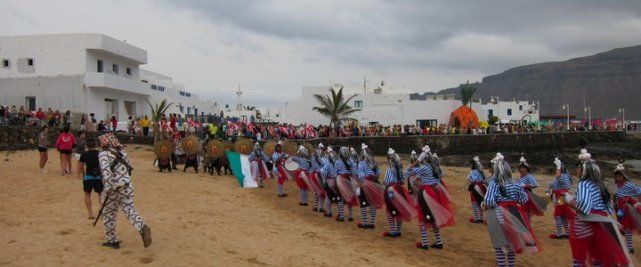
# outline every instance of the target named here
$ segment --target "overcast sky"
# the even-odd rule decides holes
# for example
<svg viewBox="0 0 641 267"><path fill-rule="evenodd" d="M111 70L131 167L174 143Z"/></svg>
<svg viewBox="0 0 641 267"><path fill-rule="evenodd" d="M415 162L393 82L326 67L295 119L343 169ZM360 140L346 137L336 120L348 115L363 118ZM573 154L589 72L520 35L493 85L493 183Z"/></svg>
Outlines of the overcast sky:
<svg viewBox="0 0 641 267"><path fill-rule="evenodd" d="M220 102L235 102L234 91L239 83L244 92L243 99L253 105L277 104L298 98L301 86L329 85L330 81L342 83L350 87L362 87L364 75L373 84L383 80L392 87L416 92L433 91L456 86L466 80L475 81L518 65L569 59L621 47L641 44L641 4L639 0L621 1L584 0L568 1L490 1L455 1L400 0L390 1L338 0L334 1L310 0L228 0L224 1L186 0L144 1L140 0L84 1L0 1L0 35L15 35L84 32L101 33L129 42L148 51L148 63L144 68L171 76L175 81L183 83L193 92L214 98Z"/></svg>

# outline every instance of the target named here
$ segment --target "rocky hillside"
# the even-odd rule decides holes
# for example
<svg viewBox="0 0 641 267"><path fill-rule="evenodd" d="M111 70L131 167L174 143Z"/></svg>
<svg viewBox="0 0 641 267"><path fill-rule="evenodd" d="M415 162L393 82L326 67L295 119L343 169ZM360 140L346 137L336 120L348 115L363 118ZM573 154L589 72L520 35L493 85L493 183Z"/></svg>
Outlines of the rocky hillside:
<svg viewBox="0 0 641 267"><path fill-rule="evenodd" d="M502 99L510 99L514 98L536 100L540 101L542 115L557 114L565 114L561 107L566 103L570 104L570 111L580 119L583 115L583 95L585 94L586 106L590 107L594 118L621 118L617 110L624 106L626 113L626 119L641 119L641 46L635 46L616 49L590 56L571 59L566 61L541 63L516 67L495 75L484 77L481 83L477 85L479 89L476 97L480 97L487 102L491 96L498 96ZM457 87L441 91L441 93L459 93Z"/></svg>

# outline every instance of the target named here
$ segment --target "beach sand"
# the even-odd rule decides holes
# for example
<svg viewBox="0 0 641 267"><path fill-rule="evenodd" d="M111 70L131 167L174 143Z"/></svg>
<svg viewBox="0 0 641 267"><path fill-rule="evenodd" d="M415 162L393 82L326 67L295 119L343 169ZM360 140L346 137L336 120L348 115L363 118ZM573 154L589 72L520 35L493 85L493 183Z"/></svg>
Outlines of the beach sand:
<svg viewBox="0 0 641 267"><path fill-rule="evenodd" d="M163 266L209 265L222 266L238 265L319 266L494 266L494 254L484 225L467 223L470 212L469 196L463 188L469 169L445 167L446 177L457 211L457 225L442 230L446 249L425 251L414 248L414 244L419 238L417 222L403 223L403 237L395 239L384 239L381 234L387 227L385 212L379 212L375 230L359 230L354 222L337 222L332 218L326 218L307 207L298 206L298 191L294 183L285 183L289 198L281 199L276 196L275 181L269 180L265 189L242 189L233 176L220 176L189 172L159 173L152 163L154 156L150 147L133 145L127 148L134 167L133 181L136 192L136 208L152 228L153 244L145 250L139 235L120 212L118 216L118 234L122 244L119 250L102 247L104 240L102 221L93 228L84 208L81 180L75 176L63 176L59 174L58 153L49 149L48 174L41 174L37 167L38 151L5 152L0 155L0 228L3 237L0 241L0 265L21 266L128 266L145 264ZM554 231L554 222L550 211L543 217L534 217L534 229L545 251L534 255L518 255L517 265L525 266L570 265L571 260L568 240L550 240L547 236ZM553 178L548 175L539 175L538 180L544 185ZM94 213L98 212L98 203L94 197ZM639 238L635 237L635 246L639 249Z"/></svg>

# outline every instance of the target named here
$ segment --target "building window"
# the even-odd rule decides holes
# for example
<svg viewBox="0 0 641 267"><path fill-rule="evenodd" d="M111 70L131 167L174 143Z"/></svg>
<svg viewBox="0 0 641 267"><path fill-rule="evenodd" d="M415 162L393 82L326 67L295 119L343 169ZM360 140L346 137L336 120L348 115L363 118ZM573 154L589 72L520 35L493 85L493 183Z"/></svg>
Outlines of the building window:
<svg viewBox="0 0 641 267"><path fill-rule="evenodd" d="M165 88L166 87L162 86L158 85L157 88L158 91L164 92Z"/></svg>
<svg viewBox="0 0 641 267"><path fill-rule="evenodd" d="M184 113L184 108L181 104L179 107L180 112L183 113Z"/></svg>
<svg viewBox="0 0 641 267"><path fill-rule="evenodd" d="M189 107L187 107L187 114L190 114L191 112L191 108Z"/></svg>
<svg viewBox="0 0 641 267"><path fill-rule="evenodd" d="M3 59L3 66L4 68L8 68L10 65L10 61L7 59Z"/></svg>
<svg viewBox="0 0 641 267"><path fill-rule="evenodd" d="M131 68L127 67L126 70L126 74L130 76L131 76Z"/></svg>
<svg viewBox="0 0 641 267"><path fill-rule="evenodd" d="M494 110L490 109L488 111L488 119L492 117L493 117L493 111Z"/></svg>
<svg viewBox="0 0 641 267"><path fill-rule="evenodd" d="M27 98L26 96L26 105L29 111L35 111L36 109L36 97L32 96L28 96Z"/></svg>
<svg viewBox="0 0 641 267"><path fill-rule="evenodd" d="M103 61L101 60L97 60L97 71L98 73L102 73L103 71Z"/></svg>
<svg viewBox="0 0 641 267"><path fill-rule="evenodd" d="M187 92L185 92L185 96L187 97L191 97L191 93Z"/></svg>
<svg viewBox="0 0 641 267"><path fill-rule="evenodd" d="M117 64L113 64L112 67L112 71L116 74L120 73L119 72L119 66Z"/></svg>
<svg viewBox="0 0 641 267"><path fill-rule="evenodd" d="M363 101L361 100L358 100L354 101L354 104L355 108L362 108L363 106Z"/></svg>
<svg viewBox="0 0 641 267"><path fill-rule="evenodd" d="M523 110L523 106L521 105L519 105L519 111L522 111Z"/></svg>
<svg viewBox="0 0 641 267"><path fill-rule="evenodd" d="M157 85L153 84L151 84L151 89L153 90L157 90Z"/></svg>
<svg viewBox="0 0 641 267"><path fill-rule="evenodd" d="M507 109L507 115L510 116L512 115L512 109Z"/></svg>
<svg viewBox="0 0 641 267"><path fill-rule="evenodd" d="M28 61L28 66L33 66L34 64L34 59L33 58L29 58Z"/></svg>

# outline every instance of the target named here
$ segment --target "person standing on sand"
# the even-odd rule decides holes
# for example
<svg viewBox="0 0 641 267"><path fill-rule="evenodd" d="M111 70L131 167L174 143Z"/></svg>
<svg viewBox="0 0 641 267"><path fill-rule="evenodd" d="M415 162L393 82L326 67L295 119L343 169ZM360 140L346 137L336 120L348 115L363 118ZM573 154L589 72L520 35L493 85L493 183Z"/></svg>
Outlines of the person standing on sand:
<svg viewBox="0 0 641 267"><path fill-rule="evenodd" d="M277 186L278 196L282 198L288 197L284 190L284 182L290 178L290 174L285 170L284 166L285 162L290 156L284 152L281 142L275 145L275 150L272 155L273 169L273 173L275 178L277 178Z"/></svg>
<svg viewBox="0 0 641 267"><path fill-rule="evenodd" d="M106 234L106 242L101 245L116 249L120 248L120 243L116 235L116 217L117 211L120 207L127 218L142 236L143 244L145 248L150 246L152 241L150 228L138 213L134 207L134 190L131 179L131 173L132 169L126 153L117 138L111 132L98 137L103 151L99 153L98 157L100 165L100 169L104 186L103 195L103 211L102 215Z"/></svg>
<svg viewBox="0 0 641 267"><path fill-rule="evenodd" d="M58 150L60 154L61 175L71 174L71 158L72 150L75 145L75 138L73 134L69 133L69 127L64 126L62 132L59 136L57 140L55 145Z"/></svg>
<svg viewBox="0 0 641 267"><path fill-rule="evenodd" d="M565 239L569 238L569 225L576 215L576 214L566 203L562 201L565 193L569 192L572 185L572 181L563 163L558 158L554 158L554 163L556 167L556 178L549 185L549 189L550 197L553 201L554 205L554 216L556 229L556 233L548 235L552 239Z"/></svg>
<svg viewBox="0 0 641 267"><path fill-rule="evenodd" d="M472 211L473 213L471 218L469 218L469 222L474 223L484 223L483 212L482 213L480 206L484 199L484 196L487 190L486 185L486 179L479 157L475 156L471 161L471 171L467 178L468 180L468 187L467 189L470 195Z"/></svg>
<svg viewBox="0 0 641 267"><path fill-rule="evenodd" d="M355 191L359 199L361 218L361 223L357 223L357 227L363 229L374 229L375 226L377 210L383 207L385 201L383 195L383 189L378 180L378 178L381 172L372 154L367 145L363 144L359 163L358 164L358 186Z"/></svg>
<svg viewBox="0 0 641 267"><path fill-rule="evenodd" d="M101 179L99 162L98 157L99 153L96 149L97 143L95 139L91 138L86 140L86 146L88 150L81 153L80 156L77 168L77 173L79 178L83 179L84 202L87 210L89 219L95 219L93 212L91 198L91 192L94 191L99 197L99 203L103 203L102 198L103 184Z"/></svg>
<svg viewBox="0 0 641 267"><path fill-rule="evenodd" d="M48 140L49 126L45 124L42 128L42 130L39 135L38 141L38 145L39 157L40 158L39 163L40 170L43 174L47 173L45 166L48 160L48 152L49 142Z"/></svg>

